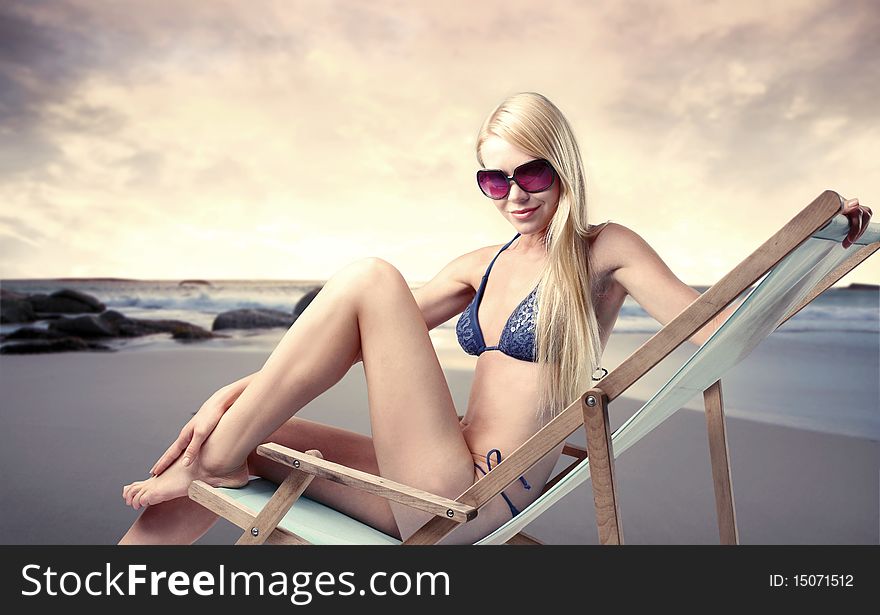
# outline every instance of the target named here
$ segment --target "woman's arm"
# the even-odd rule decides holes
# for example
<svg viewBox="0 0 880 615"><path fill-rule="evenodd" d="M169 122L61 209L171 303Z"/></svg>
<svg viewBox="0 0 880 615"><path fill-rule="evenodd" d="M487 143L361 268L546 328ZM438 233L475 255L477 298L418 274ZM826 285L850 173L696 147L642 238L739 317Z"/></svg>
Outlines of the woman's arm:
<svg viewBox="0 0 880 615"><path fill-rule="evenodd" d="M252 380L259 372L259 370L253 373L225 386L218 390L215 394L227 407L234 403Z"/></svg>
<svg viewBox="0 0 880 615"><path fill-rule="evenodd" d="M257 371L219 389L209 397L199 410L180 431L179 435L152 467L150 473L158 476L184 452L184 462L186 466L197 455L203 442L213 430L226 410L235 402L259 371Z"/></svg>
<svg viewBox="0 0 880 615"><path fill-rule="evenodd" d="M643 238L627 227L613 222L607 225L596 241L608 242L606 253L614 255L613 277L640 306L664 327L700 296L699 292L682 282ZM722 311L689 338L690 342L700 345L707 340L741 303L737 301Z"/></svg>
<svg viewBox="0 0 880 615"><path fill-rule="evenodd" d="M648 313L664 326L678 315L700 296L698 292L681 281L642 237L627 227L613 222L608 224L596 240L608 242L604 252L613 256L612 275L639 304ZM866 231L872 215L871 209L860 205L857 198L845 200L841 213L849 219L850 231L841 243L846 250L853 243ZM743 300L735 300L696 332L688 341L701 346L740 305Z"/></svg>

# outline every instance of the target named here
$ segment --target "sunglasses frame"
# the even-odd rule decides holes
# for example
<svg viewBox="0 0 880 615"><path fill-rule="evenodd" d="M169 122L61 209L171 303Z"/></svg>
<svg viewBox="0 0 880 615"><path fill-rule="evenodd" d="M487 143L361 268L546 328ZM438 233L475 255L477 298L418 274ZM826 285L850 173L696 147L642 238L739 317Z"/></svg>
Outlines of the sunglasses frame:
<svg viewBox="0 0 880 615"><path fill-rule="evenodd" d="M518 165L513 171L512 175L508 176L502 169L481 169L477 171L476 176L478 187L483 195L493 200L501 200L507 198L510 192L511 181L514 181L524 192L533 193L543 192L552 188L558 176L553 166L548 160L541 158L537 158ZM527 190L517 181L515 177L518 171L525 166L536 162L543 162L550 168L552 175L551 183L545 188L541 190ZM485 193L480 183L480 174L486 172L497 172L502 174L506 178L507 184L507 190L503 196L497 197L493 197Z"/></svg>

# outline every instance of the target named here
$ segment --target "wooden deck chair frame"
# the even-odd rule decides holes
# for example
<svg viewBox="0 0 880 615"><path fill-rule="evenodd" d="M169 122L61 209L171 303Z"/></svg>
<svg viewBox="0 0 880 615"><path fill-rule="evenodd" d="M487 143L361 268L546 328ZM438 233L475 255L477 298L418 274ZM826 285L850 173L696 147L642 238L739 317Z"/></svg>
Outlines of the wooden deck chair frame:
<svg viewBox="0 0 880 615"><path fill-rule="evenodd" d="M597 527L601 545L624 544L614 466L608 405L693 335L779 262L842 211L843 199L834 191L826 190L724 277L706 291L612 371L605 376L454 501L403 484L324 460L318 450L296 451L274 443L258 446L257 453L291 468L290 473L258 514L203 481L194 481L189 488L189 497L245 530L236 544L309 544L306 540L277 525L316 475L434 514L433 518L401 544L435 544L458 526L475 518L480 508L579 428L585 427L587 449L566 443L562 453L577 459L546 483L544 493L589 455ZM735 512L720 379L703 392L720 540L721 544L739 544ZM878 249L878 241L860 247L818 283L802 301L783 318L781 325ZM508 540L506 544L542 544L522 531Z"/></svg>

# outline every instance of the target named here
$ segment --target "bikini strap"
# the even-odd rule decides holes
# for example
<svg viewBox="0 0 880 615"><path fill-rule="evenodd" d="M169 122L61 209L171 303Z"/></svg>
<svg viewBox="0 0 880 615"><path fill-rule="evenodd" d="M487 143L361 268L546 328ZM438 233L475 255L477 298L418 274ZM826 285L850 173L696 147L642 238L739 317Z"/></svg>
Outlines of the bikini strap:
<svg viewBox="0 0 880 615"><path fill-rule="evenodd" d="M493 258L488 267L483 277L488 277L492 267L497 259L503 251L509 247L521 234L517 232L515 236L500 249Z"/></svg>

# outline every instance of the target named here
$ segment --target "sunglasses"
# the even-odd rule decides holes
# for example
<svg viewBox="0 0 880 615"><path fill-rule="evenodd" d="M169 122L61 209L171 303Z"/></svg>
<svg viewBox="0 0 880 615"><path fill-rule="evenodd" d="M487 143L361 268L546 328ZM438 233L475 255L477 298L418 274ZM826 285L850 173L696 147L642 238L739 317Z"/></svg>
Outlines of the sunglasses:
<svg viewBox="0 0 880 615"><path fill-rule="evenodd" d="M477 171L476 176L478 185L485 196L495 200L503 199L508 196L510 189L510 180L515 181L520 188L526 192L533 193L545 191L550 188L553 184L556 173L549 161L542 159L537 159L525 163L515 168L511 176L507 176L504 171L496 169L484 169Z"/></svg>

